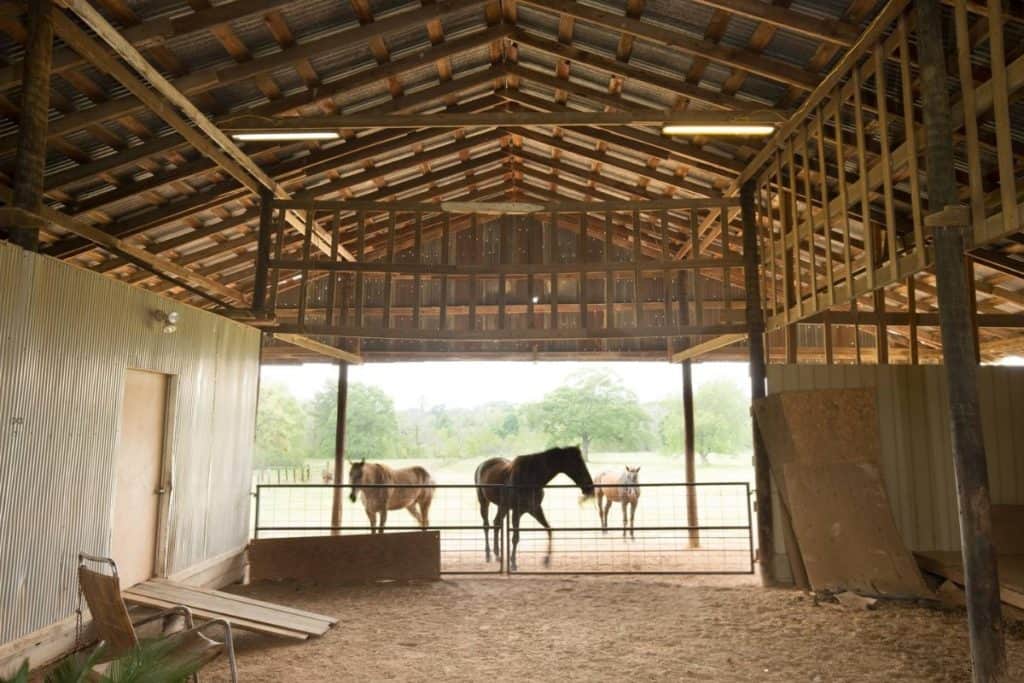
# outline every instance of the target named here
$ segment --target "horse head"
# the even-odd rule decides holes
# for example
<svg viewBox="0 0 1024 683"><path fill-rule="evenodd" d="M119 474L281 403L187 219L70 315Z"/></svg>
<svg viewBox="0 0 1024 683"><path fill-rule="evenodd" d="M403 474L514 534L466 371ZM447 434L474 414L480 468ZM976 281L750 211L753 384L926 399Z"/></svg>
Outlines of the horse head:
<svg viewBox="0 0 1024 683"><path fill-rule="evenodd" d="M591 498L594 494L594 483L584 460L579 445L570 447L559 449L562 462L562 468L563 473L570 477L580 488L584 498Z"/></svg>
<svg viewBox="0 0 1024 683"><path fill-rule="evenodd" d="M350 467L349 478L350 488L350 501L354 503L357 498L357 489L363 480L364 472L365 458L358 462L353 462Z"/></svg>

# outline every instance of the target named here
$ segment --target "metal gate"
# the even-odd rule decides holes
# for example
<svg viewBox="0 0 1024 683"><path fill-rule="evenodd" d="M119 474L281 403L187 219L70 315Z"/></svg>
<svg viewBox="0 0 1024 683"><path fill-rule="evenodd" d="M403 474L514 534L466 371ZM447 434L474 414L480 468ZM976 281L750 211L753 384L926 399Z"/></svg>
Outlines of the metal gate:
<svg viewBox="0 0 1024 683"><path fill-rule="evenodd" d="M485 554L483 522L474 484L435 484L429 515L429 529L440 531L442 574L751 574L754 570L749 483L639 483L634 524L623 523L621 502L611 502L607 527L603 529L595 498L582 500L578 486L553 484L544 488L543 512L551 527L552 545L548 561L548 533L529 513L521 517L515 567L511 566L507 551L498 562L493 549L489 562ZM351 502L351 486L331 484L262 484L256 485L253 538L366 533L372 530L360 500ZM420 529L419 524L406 510L389 511L384 532ZM508 549L515 531L512 519L499 520L498 536L503 549ZM336 493L342 500L341 524L330 522ZM489 526L495 521L496 505L489 505ZM620 487L605 485L603 493ZM492 527L488 543L494 544ZM503 495L515 495L510 488Z"/></svg>

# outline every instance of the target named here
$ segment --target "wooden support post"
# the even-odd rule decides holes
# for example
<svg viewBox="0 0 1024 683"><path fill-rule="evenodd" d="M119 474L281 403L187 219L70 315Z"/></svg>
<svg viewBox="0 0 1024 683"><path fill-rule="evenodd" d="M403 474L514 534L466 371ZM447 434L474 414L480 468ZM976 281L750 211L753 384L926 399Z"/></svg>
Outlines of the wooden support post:
<svg viewBox="0 0 1024 683"><path fill-rule="evenodd" d="M991 504L985 451L979 408L976 356L965 262L965 225L934 226L934 258L944 362L946 373L965 580L965 590L974 682L982 683L1006 680L1006 660L996 553L992 540ZM918 56L927 146L926 155L928 212L933 215L957 203L958 195L955 176L952 116L948 95L940 0L917 0L918 22Z"/></svg>
<svg viewBox="0 0 1024 683"><path fill-rule="evenodd" d="M874 292L874 310L876 321L876 364L889 364L888 341L888 334L887 325L885 319L885 296L884 289L879 289Z"/></svg>
<svg viewBox="0 0 1024 683"><path fill-rule="evenodd" d="M919 345L917 323L916 282L914 274L907 277L907 290L909 322L910 363L913 365L919 365Z"/></svg>
<svg viewBox="0 0 1024 683"><path fill-rule="evenodd" d="M764 323L761 305L757 232L754 198L755 187L753 181L749 181L741 188L741 205L743 228L743 247L749 356L749 370L751 381L751 401L764 398L766 394L766 368L764 346ZM770 470L766 451L756 423L751 414L753 434L758 544L758 553L762 583L767 586L774 584L774 550Z"/></svg>
<svg viewBox="0 0 1024 683"><path fill-rule="evenodd" d="M338 485L343 483L344 456L345 448L345 435L347 404L348 374L348 363L340 360L338 377L335 448L334 469L334 481L332 515L332 534L339 535L342 521L342 505L344 497L344 491Z"/></svg>
<svg viewBox="0 0 1024 683"><path fill-rule="evenodd" d="M695 429L691 361L687 359L682 362L683 390L683 413L685 464L685 480L688 484L686 500L687 504L687 524L690 528L688 533L689 539L689 545L692 549L700 546L700 540L697 499L696 478L695 445Z"/></svg>
<svg viewBox="0 0 1024 683"><path fill-rule="evenodd" d="M268 264L270 256L271 240L273 229L273 208L272 204L273 194L267 189L260 191L260 215L257 239L256 267L253 281L252 312L258 318L268 318L267 303L267 289L269 268Z"/></svg>
<svg viewBox="0 0 1024 683"><path fill-rule="evenodd" d="M833 331L829 311L825 311L824 316L825 320L823 324L823 329L825 362L828 366L834 364L834 348Z"/></svg>
<svg viewBox="0 0 1024 683"><path fill-rule="evenodd" d="M17 147L13 183L13 206L37 216L42 212L44 187L43 178L46 156L46 142L50 94L50 75L53 47L53 10L51 0L35 0L27 4L28 34L24 59ZM10 241L29 251L38 251L39 224L8 226Z"/></svg>

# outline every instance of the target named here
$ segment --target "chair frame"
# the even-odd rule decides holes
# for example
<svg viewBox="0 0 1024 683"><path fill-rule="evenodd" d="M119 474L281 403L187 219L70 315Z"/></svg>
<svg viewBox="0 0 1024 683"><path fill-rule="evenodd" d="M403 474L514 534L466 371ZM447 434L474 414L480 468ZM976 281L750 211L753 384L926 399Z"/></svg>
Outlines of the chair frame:
<svg viewBox="0 0 1024 683"><path fill-rule="evenodd" d="M192 633L209 642L224 645L228 659L232 683L237 683L238 679L231 624L226 619L213 619L205 621L196 626L192 611L185 605L176 605L145 616L137 620L129 619L129 624L135 644L138 645L138 638L135 632L136 627L173 615L179 615L183 617L185 622L185 628L170 635L175 635ZM91 555L86 553L78 553L78 567L88 569L86 561L108 566L111 571L111 576L118 581L119 589L119 575L115 561L107 557ZM204 633L212 627L218 627L223 629L224 634L223 641L215 640ZM198 673L193 675L193 680L198 683Z"/></svg>

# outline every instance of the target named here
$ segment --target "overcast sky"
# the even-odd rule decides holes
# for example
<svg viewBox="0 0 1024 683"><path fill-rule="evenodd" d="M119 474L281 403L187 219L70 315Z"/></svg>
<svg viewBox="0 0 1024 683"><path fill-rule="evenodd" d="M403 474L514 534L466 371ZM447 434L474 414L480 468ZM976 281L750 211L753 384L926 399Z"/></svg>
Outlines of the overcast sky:
<svg viewBox="0 0 1024 683"><path fill-rule="evenodd" d="M681 366L677 364L645 362L486 362L445 362L383 363L352 366L349 370L349 380L378 386L391 396L399 410L422 406L445 405L451 407L470 407L494 401L517 403L539 400L544 394L560 386L569 375L583 368L608 369L618 374L642 402L681 397ZM337 367L326 364L307 364L300 366L264 366L261 380L285 384L298 398L308 399L329 379L337 378ZM701 363L694 365L694 387L716 377L727 377L749 394L749 382L746 363Z"/></svg>

